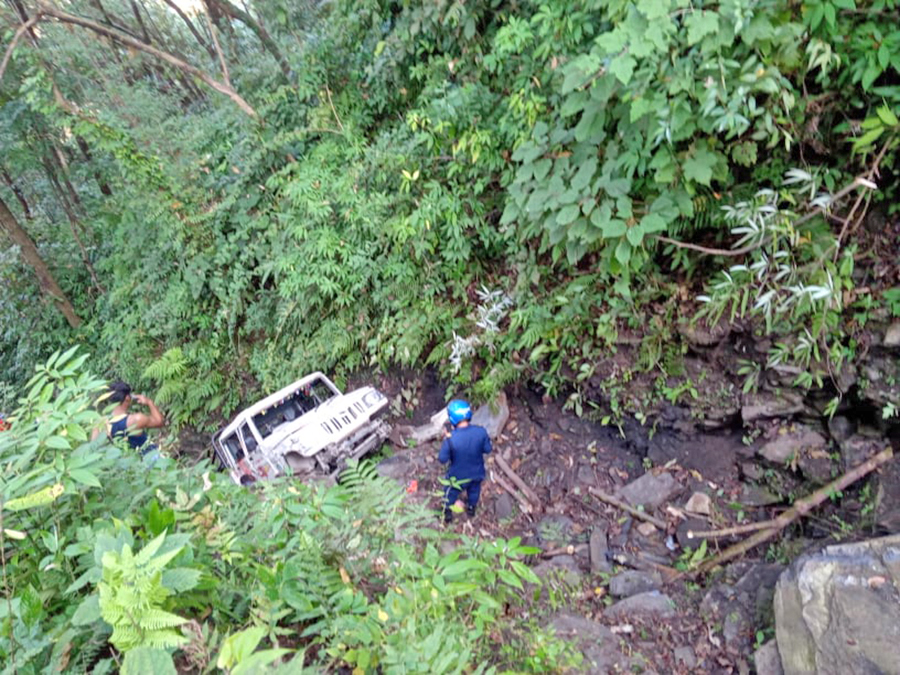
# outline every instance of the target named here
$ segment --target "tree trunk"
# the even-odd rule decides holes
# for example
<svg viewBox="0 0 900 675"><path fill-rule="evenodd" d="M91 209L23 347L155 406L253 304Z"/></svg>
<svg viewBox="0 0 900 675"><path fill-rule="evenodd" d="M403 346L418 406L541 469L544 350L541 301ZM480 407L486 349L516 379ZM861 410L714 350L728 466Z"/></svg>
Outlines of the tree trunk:
<svg viewBox="0 0 900 675"><path fill-rule="evenodd" d="M186 25L199 44L206 50L212 59L216 59L216 54L212 47L202 36L188 16L184 13L174 0L164 0L165 4L174 10Z"/></svg>
<svg viewBox="0 0 900 675"><path fill-rule="evenodd" d="M130 4L136 20L140 28L143 41L149 44L153 43L151 39L146 26L144 22L138 6L135 0L131 0Z"/></svg>
<svg viewBox="0 0 900 675"><path fill-rule="evenodd" d="M92 162L93 160L88 143L82 136L76 136L76 141L83 156L88 162ZM109 185L102 177L99 171L95 170L94 175L101 192L105 196L112 196L112 191Z"/></svg>
<svg viewBox="0 0 900 675"><path fill-rule="evenodd" d="M262 24L248 13L233 5L227 0L205 0L206 7L210 10L214 7L218 10L216 14L220 12L243 23L255 33L262 44L276 60L285 78L290 80L292 76L290 66L280 51L277 45L268 33Z"/></svg>
<svg viewBox="0 0 900 675"><path fill-rule="evenodd" d="M22 256L26 263L35 273L42 293L48 297L63 314L71 327L78 328L82 322L71 303L62 291L48 267L41 257L39 252L34 242L28 234L19 224L15 217L0 198L0 226L20 249Z"/></svg>
<svg viewBox="0 0 900 675"><path fill-rule="evenodd" d="M21 189L13 180L6 169L2 169L2 175L4 180L19 202L26 219L30 221L33 217L30 207Z"/></svg>
<svg viewBox="0 0 900 675"><path fill-rule="evenodd" d="M48 178L68 220L71 233L79 249L83 263L91 278L93 286L100 294L104 294L105 290L101 283L91 262L81 236L85 232L82 224L75 212L56 176L51 162L45 157L43 163Z"/></svg>

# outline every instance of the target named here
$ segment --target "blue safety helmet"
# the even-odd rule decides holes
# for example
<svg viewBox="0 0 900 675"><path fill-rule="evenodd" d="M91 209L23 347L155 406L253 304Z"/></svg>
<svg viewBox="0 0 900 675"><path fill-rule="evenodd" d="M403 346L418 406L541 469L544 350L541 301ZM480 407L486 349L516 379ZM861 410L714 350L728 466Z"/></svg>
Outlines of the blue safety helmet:
<svg viewBox="0 0 900 675"><path fill-rule="evenodd" d="M450 422L455 426L465 420L471 420L472 416L472 411L469 403L463 400L453 400L448 405L447 409Z"/></svg>

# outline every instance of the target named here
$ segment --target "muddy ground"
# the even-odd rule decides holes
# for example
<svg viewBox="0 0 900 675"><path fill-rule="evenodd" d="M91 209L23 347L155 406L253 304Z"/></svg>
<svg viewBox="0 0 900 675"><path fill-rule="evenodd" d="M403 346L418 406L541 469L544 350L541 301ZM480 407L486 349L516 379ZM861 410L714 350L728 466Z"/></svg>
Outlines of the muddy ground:
<svg viewBox="0 0 900 675"><path fill-rule="evenodd" d="M509 391L509 419L493 448L537 494L541 506L531 514L494 479L507 477L491 459L476 518L457 514L449 530L491 538L519 537L547 552L533 561L548 586L533 607L533 614L580 641L585 654L600 661L599 672L720 673L757 673L752 653L774 635L771 597L780 571L796 556L835 542L882 534L866 516L871 513L871 487L849 489L840 502L827 503L803 523L785 532L785 536L706 577L684 575L671 582L670 574L685 570L699 543L686 537L687 530L713 530L775 517L790 505L781 495L801 496L813 490L788 468L768 465L754 456L765 436L751 443L739 428L704 432L642 427L636 423L625 429L576 417L557 402L524 387ZM437 463L437 441L395 450L381 465L383 473L417 489L409 496L439 511L443 467ZM418 381L385 379L378 384L393 398L397 424L421 424L445 404L444 387L430 373ZM666 530L652 527L591 495L591 488L616 495L643 475L644 498L651 501L646 511L667 523ZM883 490L900 495L900 472L895 462L879 479ZM742 538L734 537L708 541L707 557ZM685 507L696 492L710 499L696 498L691 507L705 513L693 514ZM606 641L616 648L597 649L596 643Z"/></svg>

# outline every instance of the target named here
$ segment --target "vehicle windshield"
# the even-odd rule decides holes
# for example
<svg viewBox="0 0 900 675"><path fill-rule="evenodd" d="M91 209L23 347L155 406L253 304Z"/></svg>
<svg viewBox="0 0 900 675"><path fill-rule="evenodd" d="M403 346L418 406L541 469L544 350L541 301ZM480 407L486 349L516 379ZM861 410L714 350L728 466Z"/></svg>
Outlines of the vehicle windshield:
<svg viewBox="0 0 900 675"><path fill-rule="evenodd" d="M291 394L271 408L254 415L253 422L261 437L265 438L271 435L275 429L284 424L292 422L323 403L338 395L324 380L318 378L298 388Z"/></svg>

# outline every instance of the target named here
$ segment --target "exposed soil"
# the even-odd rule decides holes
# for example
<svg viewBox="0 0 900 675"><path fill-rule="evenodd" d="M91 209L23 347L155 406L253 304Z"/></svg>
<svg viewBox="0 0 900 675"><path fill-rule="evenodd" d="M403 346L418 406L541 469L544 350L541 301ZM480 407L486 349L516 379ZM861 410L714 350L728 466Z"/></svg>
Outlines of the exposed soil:
<svg viewBox="0 0 900 675"><path fill-rule="evenodd" d="M846 494L842 505L825 504L811 521L785 533L784 539L708 578L685 577L658 587L678 608L672 617L610 614L609 607L619 599L610 596L610 580L623 570L636 569L651 573L659 566L683 569L690 555L683 547L686 529L715 529L770 518L789 506L778 498L769 506L753 506L760 500L757 492L746 493L756 447L745 445L740 430L725 429L714 432L678 432L663 427L654 432L635 423L624 430L583 419L563 410L560 401L549 401L529 389L519 388L509 394L510 418L493 448L540 497L543 511L528 515L491 476L485 481L476 518L457 515L449 530L490 538L522 537L525 542L554 553L533 560L550 589L532 608L533 614L547 620L565 610L607 626L617 635L623 663L636 672L752 672L754 648L772 637L771 592L783 565L798 553L833 543L836 536L864 538L867 532L841 530L840 523L857 522L862 507L858 488ZM646 472L671 474L677 485L653 514L670 522L667 531L643 527L641 522L590 495L591 487L613 494ZM444 468L437 463L438 441L396 450L384 463L388 474L409 486L416 480L416 490L409 497L426 503L438 513ZM423 423L445 403L444 387L430 374L424 377L401 423ZM761 485L780 481L799 495L809 492L798 478L770 468L768 477L753 475ZM683 510L694 491L711 497L710 516L692 516ZM593 531L605 532L608 549L605 564L592 563L590 540ZM892 464L880 479L883 489L892 495L900 491L900 473ZM386 380L379 383L390 396L404 398L399 389L411 390L409 378L402 383ZM489 474L503 473L489 459ZM716 544L711 539L708 553L714 553ZM739 539L721 540L723 547Z"/></svg>

